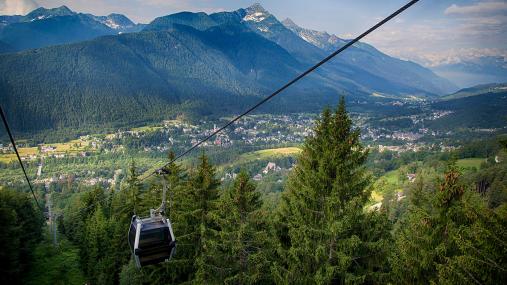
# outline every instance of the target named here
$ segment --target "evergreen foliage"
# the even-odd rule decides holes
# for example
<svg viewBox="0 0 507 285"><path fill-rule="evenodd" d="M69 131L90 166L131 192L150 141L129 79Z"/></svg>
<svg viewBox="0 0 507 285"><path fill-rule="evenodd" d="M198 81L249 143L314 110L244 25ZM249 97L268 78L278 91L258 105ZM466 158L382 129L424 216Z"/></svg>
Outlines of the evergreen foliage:
<svg viewBox="0 0 507 285"><path fill-rule="evenodd" d="M268 284L272 281L269 273L271 261L274 257L270 252L272 247L269 231L269 218L267 213L261 209L262 203L259 193L246 172L242 171L238 175L233 186L226 190L223 194L220 201L220 211L217 218L220 229L219 240L213 247L212 254L219 257L219 262L214 265L218 268L219 280L226 284Z"/></svg>
<svg viewBox="0 0 507 285"><path fill-rule="evenodd" d="M215 169L210 163L207 157L203 153L199 159L199 164L196 170L191 174L190 181L190 191L189 196L194 205L188 208L189 212L188 215L190 232L188 233L194 249L193 262L193 266L195 273L192 279L194 283L201 284L211 282L217 278L216 269L212 264L217 264L219 256L213 256L211 249L217 241L219 237L219 228L216 222L215 216L217 215L220 182L215 176Z"/></svg>
<svg viewBox="0 0 507 285"><path fill-rule="evenodd" d="M86 283L85 277L81 269L81 265L79 261L79 250L66 239L60 240L56 248L51 241L51 237L47 236L34 250L34 259L30 270L26 277L24 284L35 285L81 285Z"/></svg>
<svg viewBox="0 0 507 285"><path fill-rule="evenodd" d="M408 210L401 219L395 233L396 239L393 252L390 258L392 269L392 280L397 283L424 284L432 283L453 284L461 283L468 284L496 284L504 283L507 277L507 245L504 241L507 237L507 222L505 213L487 208L485 203L480 197L465 186L459 170L454 164L450 164L443 178L438 187L425 188L422 183L412 189Z"/></svg>
<svg viewBox="0 0 507 285"><path fill-rule="evenodd" d="M369 179L363 166L367 157L367 153L359 142L359 131L352 128L352 123L345 109L345 103L343 97L334 114L327 108L323 113L315 128L315 135L307 139L297 165L289 178L278 214L280 248L282 263L274 267L277 282L286 283L320 284L337 283L342 284L371 282L381 279L386 268L385 259L386 254L385 250L389 239L385 218L376 213L365 213L364 207L370 195Z"/></svg>
<svg viewBox="0 0 507 285"><path fill-rule="evenodd" d="M148 180L140 181L136 164L132 161L125 179L118 185L105 189L98 186L87 188L73 187L71 182L52 188L56 207L66 207L57 227L63 242L56 248L41 242L43 219L26 194L0 188L0 242L3 246L0 256L7 265L1 267L2 281L11 284L29 283L52 284L205 284L404 284L502 284L507 282L507 241L506 151L490 145L478 153L479 144L474 144L455 153L458 158L480 153L486 158L480 169L465 177L449 154L444 158L450 161L447 167L442 162L443 156L400 156L398 161L424 160L428 167L417 172L415 181L405 183L403 193L392 191L385 194L380 211L369 207L372 186L365 165L368 153L359 140L359 131L353 128L342 98L336 110L326 109L317 123L312 136L308 137L274 212L270 211L273 207L249 178L252 173L242 170L232 183L221 185L210 159L202 152L196 165L187 169L176 163L168 164L162 172ZM172 223L177 243L176 253L170 261L137 269L127 242L127 232L133 215L148 216L150 208L159 207L163 182L168 185L166 214ZM416 172L419 163L403 166L404 171ZM175 156L171 151L167 160L172 161ZM29 270L31 261L37 268ZM25 277L20 274L26 271L31 272ZM392 159L385 154L378 158Z"/></svg>
<svg viewBox="0 0 507 285"><path fill-rule="evenodd" d="M29 268L34 249L42 237L42 227L44 219L41 212L34 206L32 200L24 193L20 193L13 190L0 188L0 224L2 228L0 231L0 246L1 244L0 257L1 262L0 272L2 283L7 284L22 284L23 275Z"/></svg>

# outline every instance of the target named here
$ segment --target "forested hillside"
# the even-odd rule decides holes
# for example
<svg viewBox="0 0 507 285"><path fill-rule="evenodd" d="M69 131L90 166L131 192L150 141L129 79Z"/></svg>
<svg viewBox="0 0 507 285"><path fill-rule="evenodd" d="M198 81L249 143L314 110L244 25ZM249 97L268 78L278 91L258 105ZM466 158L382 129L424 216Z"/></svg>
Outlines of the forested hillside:
<svg viewBox="0 0 507 285"><path fill-rule="evenodd" d="M506 125L507 119L507 92L504 90L491 90L486 89L485 93L475 94L471 95L457 96L457 99L445 100L434 103L433 106L438 109L453 112L447 116L433 121L428 125L433 128L454 130L460 128L466 129L473 128L502 128Z"/></svg>
<svg viewBox="0 0 507 285"><path fill-rule="evenodd" d="M487 93L497 93L506 92L507 90L507 84L505 83L494 83L492 84L484 84L462 89L454 93L444 97L441 99L454 99L467 97L484 94Z"/></svg>

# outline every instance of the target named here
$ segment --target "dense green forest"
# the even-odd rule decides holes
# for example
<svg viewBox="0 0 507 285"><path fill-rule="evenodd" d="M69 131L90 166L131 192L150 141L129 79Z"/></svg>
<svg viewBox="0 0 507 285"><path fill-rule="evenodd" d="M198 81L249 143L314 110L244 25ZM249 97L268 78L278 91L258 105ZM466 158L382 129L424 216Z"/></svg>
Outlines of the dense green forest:
<svg viewBox="0 0 507 285"><path fill-rule="evenodd" d="M507 279L507 140L470 145L452 153L433 155L429 153L409 154L389 158L390 153L369 153L361 143L358 130L353 127L343 99L335 110L326 109L317 122L312 136L308 137L280 195L268 203L247 171L242 171L232 183L222 184L217 177L216 168L205 153L200 154L195 164L181 165L173 163L166 167L167 173L141 182L136 164L132 163L126 180L116 187L83 189L69 183L53 194L61 214L57 220L60 242L55 248L46 235L42 216L24 192L0 189L0 218L4 227L0 235L2 260L9 261L1 268L3 277L10 284L185 284L455 284L504 284ZM169 183L168 211L178 243L176 255L170 261L138 270L135 266L127 242L127 230L133 214L145 215L160 203L162 178ZM412 183L406 182L402 192L386 191L379 210L372 210L367 204L374 189L373 176L403 166L409 171L416 170L417 179ZM480 168L464 170L457 166L456 158L486 157Z"/></svg>

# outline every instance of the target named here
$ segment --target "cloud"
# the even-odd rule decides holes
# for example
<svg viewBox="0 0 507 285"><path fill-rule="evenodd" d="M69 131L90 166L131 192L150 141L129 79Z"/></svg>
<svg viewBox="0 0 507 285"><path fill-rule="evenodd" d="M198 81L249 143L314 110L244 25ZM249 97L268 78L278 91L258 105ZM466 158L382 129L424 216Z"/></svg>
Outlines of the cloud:
<svg viewBox="0 0 507 285"><path fill-rule="evenodd" d="M498 14L502 14L507 11L507 2L480 2L472 5L465 6L461 6L454 4L448 7L444 12L445 15L485 15Z"/></svg>
<svg viewBox="0 0 507 285"><path fill-rule="evenodd" d="M449 22L445 19L426 21L422 21L416 24L404 25L395 25L368 36L367 41L384 52L393 56L414 61L429 67L439 66L437 65L466 61L485 56L501 56L507 59L507 41L503 35L506 33L505 20L496 18L481 18L477 21L469 21Z"/></svg>
<svg viewBox="0 0 507 285"><path fill-rule="evenodd" d="M38 7L37 3L35 1L31 0L0 0L0 15L24 15L30 12Z"/></svg>
<svg viewBox="0 0 507 285"><path fill-rule="evenodd" d="M381 50L391 55L417 62L430 67L446 64L467 61L486 56L499 56L507 59L507 16L507 1L495 0L491 1L481 0L469 5L445 5L439 10L440 15L430 19L413 21L409 20L404 23L393 22L388 26L369 36L366 40Z"/></svg>

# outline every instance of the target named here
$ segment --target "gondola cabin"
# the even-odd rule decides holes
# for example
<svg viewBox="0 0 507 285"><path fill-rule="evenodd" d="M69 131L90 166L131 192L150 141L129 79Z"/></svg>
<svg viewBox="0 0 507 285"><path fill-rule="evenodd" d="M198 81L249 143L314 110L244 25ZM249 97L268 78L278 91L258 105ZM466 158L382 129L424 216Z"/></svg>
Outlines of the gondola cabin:
<svg viewBox="0 0 507 285"><path fill-rule="evenodd" d="M153 215L152 213L151 217L141 219L134 215L131 222L129 233L129 244L133 253L137 267L139 268L147 265L156 264L170 259L175 252L176 242L172 227L170 220L161 215Z"/></svg>

